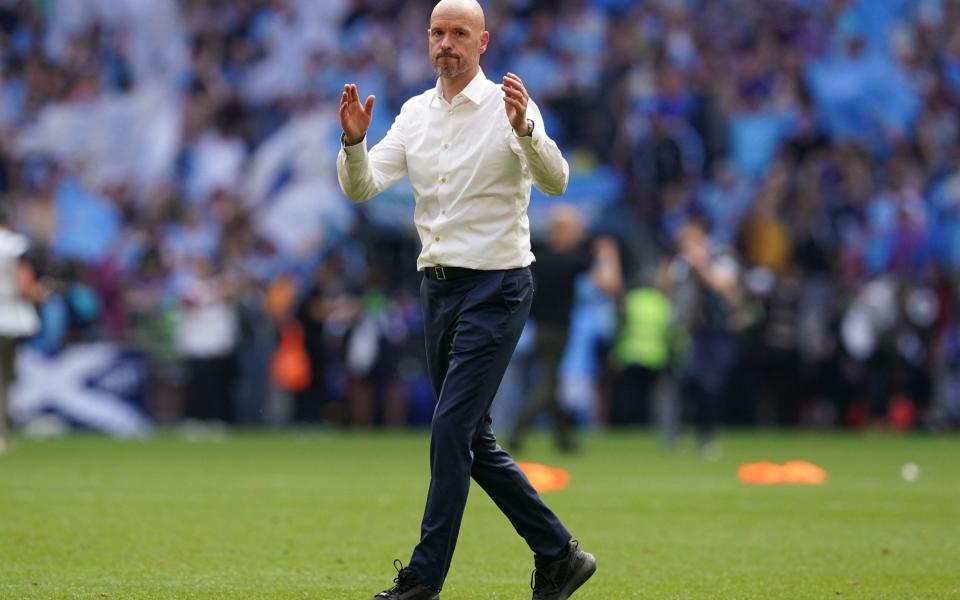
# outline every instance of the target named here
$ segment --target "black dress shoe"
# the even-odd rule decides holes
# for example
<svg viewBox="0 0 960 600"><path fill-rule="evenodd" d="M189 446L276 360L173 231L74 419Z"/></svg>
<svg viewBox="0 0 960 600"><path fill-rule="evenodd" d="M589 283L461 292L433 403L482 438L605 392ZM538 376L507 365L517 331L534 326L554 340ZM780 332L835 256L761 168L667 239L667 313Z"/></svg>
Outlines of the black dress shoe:
<svg viewBox="0 0 960 600"><path fill-rule="evenodd" d="M535 570L532 575L531 584L533 591L533 600L566 600L596 572L596 561L594 556L581 550L577 541L570 541L568 552L563 558L553 560L536 557L535 562Z"/></svg>
<svg viewBox="0 0 960 600"><path fill-rule="evenodd" d="M408 567L403 567L399 560L395 560L394 565L398 572L397 576L394 580L395 586L374 596L374 600L439 600L439 590L422 583L413 571Z"/></svg>

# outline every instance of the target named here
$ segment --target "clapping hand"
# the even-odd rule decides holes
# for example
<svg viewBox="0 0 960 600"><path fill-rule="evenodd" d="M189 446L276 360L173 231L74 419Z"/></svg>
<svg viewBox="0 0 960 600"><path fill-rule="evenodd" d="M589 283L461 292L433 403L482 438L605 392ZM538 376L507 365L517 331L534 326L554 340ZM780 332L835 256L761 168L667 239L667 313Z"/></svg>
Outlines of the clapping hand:
<svg viewBox="0 0 960 600"><path fill-rule="evenodd" d="M347 145L353 145L362 141L370 124L375 99L373 95L368 96L364 104L361 104L356 84L346 84L340 101L339 114L342 129L344 133L344 140Z"/></svg>
<svg viewBox="0 0 960 600"><path fill-rule="evenodd" d="M504 101L506 113L509 121L515 133L520 136L528 135L530 132L530 127L526 115L526 111L529 100L529 96L520 78L512 72L503 77L503 82L502 89L504 93Z"/></svg>

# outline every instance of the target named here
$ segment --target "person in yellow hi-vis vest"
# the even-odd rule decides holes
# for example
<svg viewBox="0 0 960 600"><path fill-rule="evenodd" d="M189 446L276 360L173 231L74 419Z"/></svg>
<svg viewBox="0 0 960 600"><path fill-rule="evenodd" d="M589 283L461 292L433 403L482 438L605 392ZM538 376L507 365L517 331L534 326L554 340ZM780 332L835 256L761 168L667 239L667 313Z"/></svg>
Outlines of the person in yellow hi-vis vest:
<svg viewBox="0 0 960 600"><path fill-rule="evenodd" d="M614 391L609 421L614 424L633 424L648 421L649 407L662 374L670 368L673 356L673 326L674 314L670 299L657 287L644 286L634 288L625 294L622 301L622 325L619 337L613 351L613 361L621 369Z"/></svg>

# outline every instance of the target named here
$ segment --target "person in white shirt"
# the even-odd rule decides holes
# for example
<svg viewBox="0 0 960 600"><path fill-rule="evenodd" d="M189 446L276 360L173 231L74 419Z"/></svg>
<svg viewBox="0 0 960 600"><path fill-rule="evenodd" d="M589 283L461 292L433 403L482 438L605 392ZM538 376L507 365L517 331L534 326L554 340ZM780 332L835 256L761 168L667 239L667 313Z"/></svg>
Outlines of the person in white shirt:
<svg viewBox="0 0 960 600"><path fill-rule="evenodd" d="M0 454L6 453L8 443L7 415L8 395L14 375L14 365L17 342L36 334L40 327L40 321L32 300L39 299L39 290L37 285L35 272L31 264L24 260L24 254L28 251L29 243L27 238L9 228L3 207L0 205Z"/></svg>
<svg viewBox="0 0 960 600"><path fill-rule="evenodd" d="M416 202L414 219L423 247L416 267L424 274L421 289L429 372L438 402L433 416L430 461L431 479L420 538L407 567L401 567L394 586L374 598L401 600L437 600L451 562L472 477L491 496L535 555L534 600L566 599L595 572L595 558L582 551L555 514L547 508L511 457L497 443L491 428L490 406L530 310L533 293L528 208L532 184L548 195L564 193L570 170L555 143L546 134L540 112L529 97L520 78L508 72L499 86L486 78L478 63L489 41L482 10L475 0L441 0L432 12L428 34L430 58L438 76L437 86L405 102L387 135L368 152L366 136L376 100L370 95L362 104L356 85L345 85L339 111L343 135L337 167L341 187L350 200L357 202L369 199L406 176L411 180Z"/></svg>
<svg viewBox="0 0 960 600"><path fill-rule="evenodd" d="M186 376L183 395L184 403L184 416L195 424L219 425L233 420L233 402L235 377L234 358L239 328L235 299L237 284L230 273L217 276L218 268L214 261L205 257L195 256L188 261L178 279L177 286L181 302L178 324L175 333L174 344L184 363ZM206 430L202 425L199 430Z"/></svg>

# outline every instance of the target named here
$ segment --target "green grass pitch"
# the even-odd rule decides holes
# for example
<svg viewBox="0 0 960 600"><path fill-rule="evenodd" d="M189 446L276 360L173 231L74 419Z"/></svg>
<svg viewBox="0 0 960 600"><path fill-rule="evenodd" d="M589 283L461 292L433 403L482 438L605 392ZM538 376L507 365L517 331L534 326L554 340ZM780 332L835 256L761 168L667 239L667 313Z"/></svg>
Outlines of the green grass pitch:
<svg viewBox="0 0 960 600"><path fill-rule="evenodd" d="M368 599L392 581L394 557L406 561L417 538L426 489L428 439L424 433L368 434L312 432L275 434L236 433L219 442L188 443L168 436L122 443L88 435L45 442L22 440L0 462L0 599ZM569 469L571 486L544 497L598 561L598 572L574 599L960 599L960 439L955 437L730 433L721 436L722 459L706 463L692 452L664 453L651 433L619 433L586 437L582 454L570 457L553 453L545 437L534 439L524 459ZM529 599L530 551L480 489L473 487L451 573L441 597L445 600ZM831 479L823 487L748 487L737 482L736 469L744 461L806 459L826 468ZM903 463L919 465L919 478L910 484L900 476Z"/></svg>

